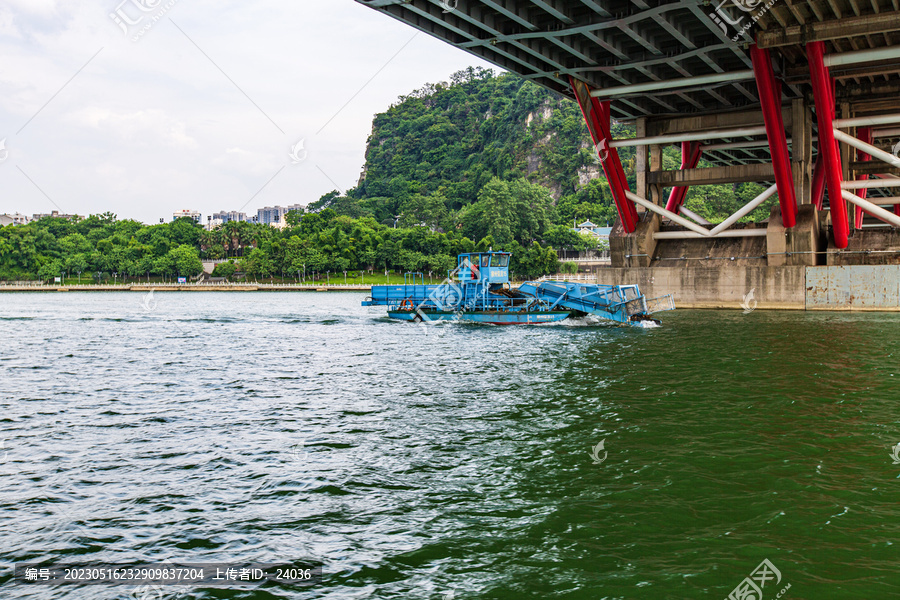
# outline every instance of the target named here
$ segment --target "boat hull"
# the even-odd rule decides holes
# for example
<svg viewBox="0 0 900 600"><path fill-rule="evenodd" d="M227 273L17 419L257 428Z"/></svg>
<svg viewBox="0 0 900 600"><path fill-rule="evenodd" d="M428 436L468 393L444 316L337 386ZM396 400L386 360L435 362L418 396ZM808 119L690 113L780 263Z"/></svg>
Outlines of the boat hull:
<svg viewBox="0 0 900 600"><path fill-rule="evenodd" d="M500 325L527 324L536 324L560 321L570 317L571 311L543 311L523 312L469 311L458 313L447 311L428 310L412 311L405 310L403 311L391 311L387 313L390 318L407 321L455 321L467 323L480 323Z"/></svg>

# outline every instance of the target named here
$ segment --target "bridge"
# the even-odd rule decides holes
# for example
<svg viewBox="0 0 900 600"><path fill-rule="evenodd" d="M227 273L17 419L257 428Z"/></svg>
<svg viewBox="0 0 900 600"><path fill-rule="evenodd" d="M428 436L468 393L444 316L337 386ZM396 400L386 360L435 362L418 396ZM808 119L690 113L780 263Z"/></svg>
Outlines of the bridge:
<svg viewBox="0 0 900 600"><path fill-rule="evenodd" d="M725 281L738 275L769 290L776 287L774 278L797 280L787 287L806 288L807 273L790 267L900 264L900 194L900 9L900 0L650 0L356 0L374 9L579 103L619 214L610 241L613 266L625 269L653 294L652 273L662 268L715 269L719 274L704 273L712 303L732 304L734 292ZM688 187L753 181L767 185L765 191L715 227L682 206ZM779 200L767 222L750 225L737 222L774 195ZM630 189L616 148L635 146L635 189ZM681 169L663 169L662 147L674 144L681 147ZM637 135L632 139L612 139L610 120L634 123ZM811 304L794 290L789 302L784 292L773 293L770 304Z"/></svg>

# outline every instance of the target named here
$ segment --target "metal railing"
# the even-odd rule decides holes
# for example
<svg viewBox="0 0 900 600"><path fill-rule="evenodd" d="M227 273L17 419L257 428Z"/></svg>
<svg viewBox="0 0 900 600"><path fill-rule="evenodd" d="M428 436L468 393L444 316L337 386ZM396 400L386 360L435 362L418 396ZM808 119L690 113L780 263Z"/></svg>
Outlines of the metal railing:
<svg viewBox="0 0 900 600"><path fill-rule="evenodd" d="M568 274L558 274L556 275L546 275L534 280L538 282L547 281L561 281L584 282L597 283L597 276L593 274L576 274L572 275Z"/></svg>
<svg viewBox="0 0 900 600"><path fill-rule="evenodd" d="M79 284L35 282L0 282L0 287L17 288L48 288L53 289L57 288L78 289L117 289L128 290L134 287L145 289L149 287L156 288L168 288L191 287L195 288L216 287L243 287L250 286L266 288L365 288L369 288L374 284L358 283L327 283L323 282L305 283L261 283L253 281L245 282L219 282L211 283L197 282L183 283L161 282L133 282L125 284Z"/></svg>

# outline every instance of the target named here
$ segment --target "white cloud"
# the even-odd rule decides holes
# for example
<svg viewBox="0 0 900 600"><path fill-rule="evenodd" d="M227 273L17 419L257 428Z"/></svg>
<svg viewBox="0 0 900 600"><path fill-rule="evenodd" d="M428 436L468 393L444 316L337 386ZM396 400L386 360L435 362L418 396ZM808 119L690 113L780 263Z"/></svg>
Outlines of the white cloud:
<svg viewBox="0 0 900 600"><path fill-rule="evenodd" d="M244 211L267 205L314 201L337 186L345 190L355 185L364 161L365 144L374 114L385 110L398 97L430 81L446 80L451 72L482 61L420 33L393 61L392 57L416 31L351 0L258 0L252 3L235 0L180 0L137 42L129 41L109 16L122 0L7 0L0 9L0 139L7 136L10 158L0 166L0 211L43 212L49 209L49 200L15 168L19 166L64 210L84 214L109 211L151 223L179 208L195 208L205 215L222 209L237 209L257 194ZM292 164L287 152L302 137L309 155L302 164ZM283 166L283 170L267 185L263 185ZM362 87L380 69L374 81Z"/></svg>
<svg viewBox="0 0 900 600"><path fill-rule="evenodd" d="M5 2L9 8L16 12L43 17L48 17L54 15L57 11L57 7L59 3L57 0L6 0Z"/></svg>
<svg viewBox="0 0 900 600"><path fill-rule="evenodd" d="M185 124L168 116L164 111L153 109L124 112L115 112L109 109L97 107L87 107L73 114L72 118L76 123L96 129L109 136L116 136L129 144L149 147L159 144L167 146L192 149L198 147L197 141L187 134Z"/></svg>

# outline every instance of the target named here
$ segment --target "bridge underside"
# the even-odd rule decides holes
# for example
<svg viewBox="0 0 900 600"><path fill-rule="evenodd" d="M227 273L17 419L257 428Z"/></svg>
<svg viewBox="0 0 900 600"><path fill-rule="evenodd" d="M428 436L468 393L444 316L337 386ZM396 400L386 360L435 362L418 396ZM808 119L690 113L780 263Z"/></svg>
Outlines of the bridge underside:
<svg viewBox="0 0 900 600"><path fill-rule="evenodd" d="M613 194L619 217L612 238L612 262L618 267L711 266L713 259L725 264L752 266L900 263L900 246L892 228L900 227L900 36L900 0L713 0L712 4L694 0L356 0L579 103ZM711 225L682 206L687 187L740 182L762 182L768 189L721 224ZM779 201L767 223L753 225L736 222L775 194ZM637 138L617 141L610 136L610 120L634 122ZM615 149L636 146L633 190ZM663 169L662 147L675 144L682 148L681 170Z"/></svg>

